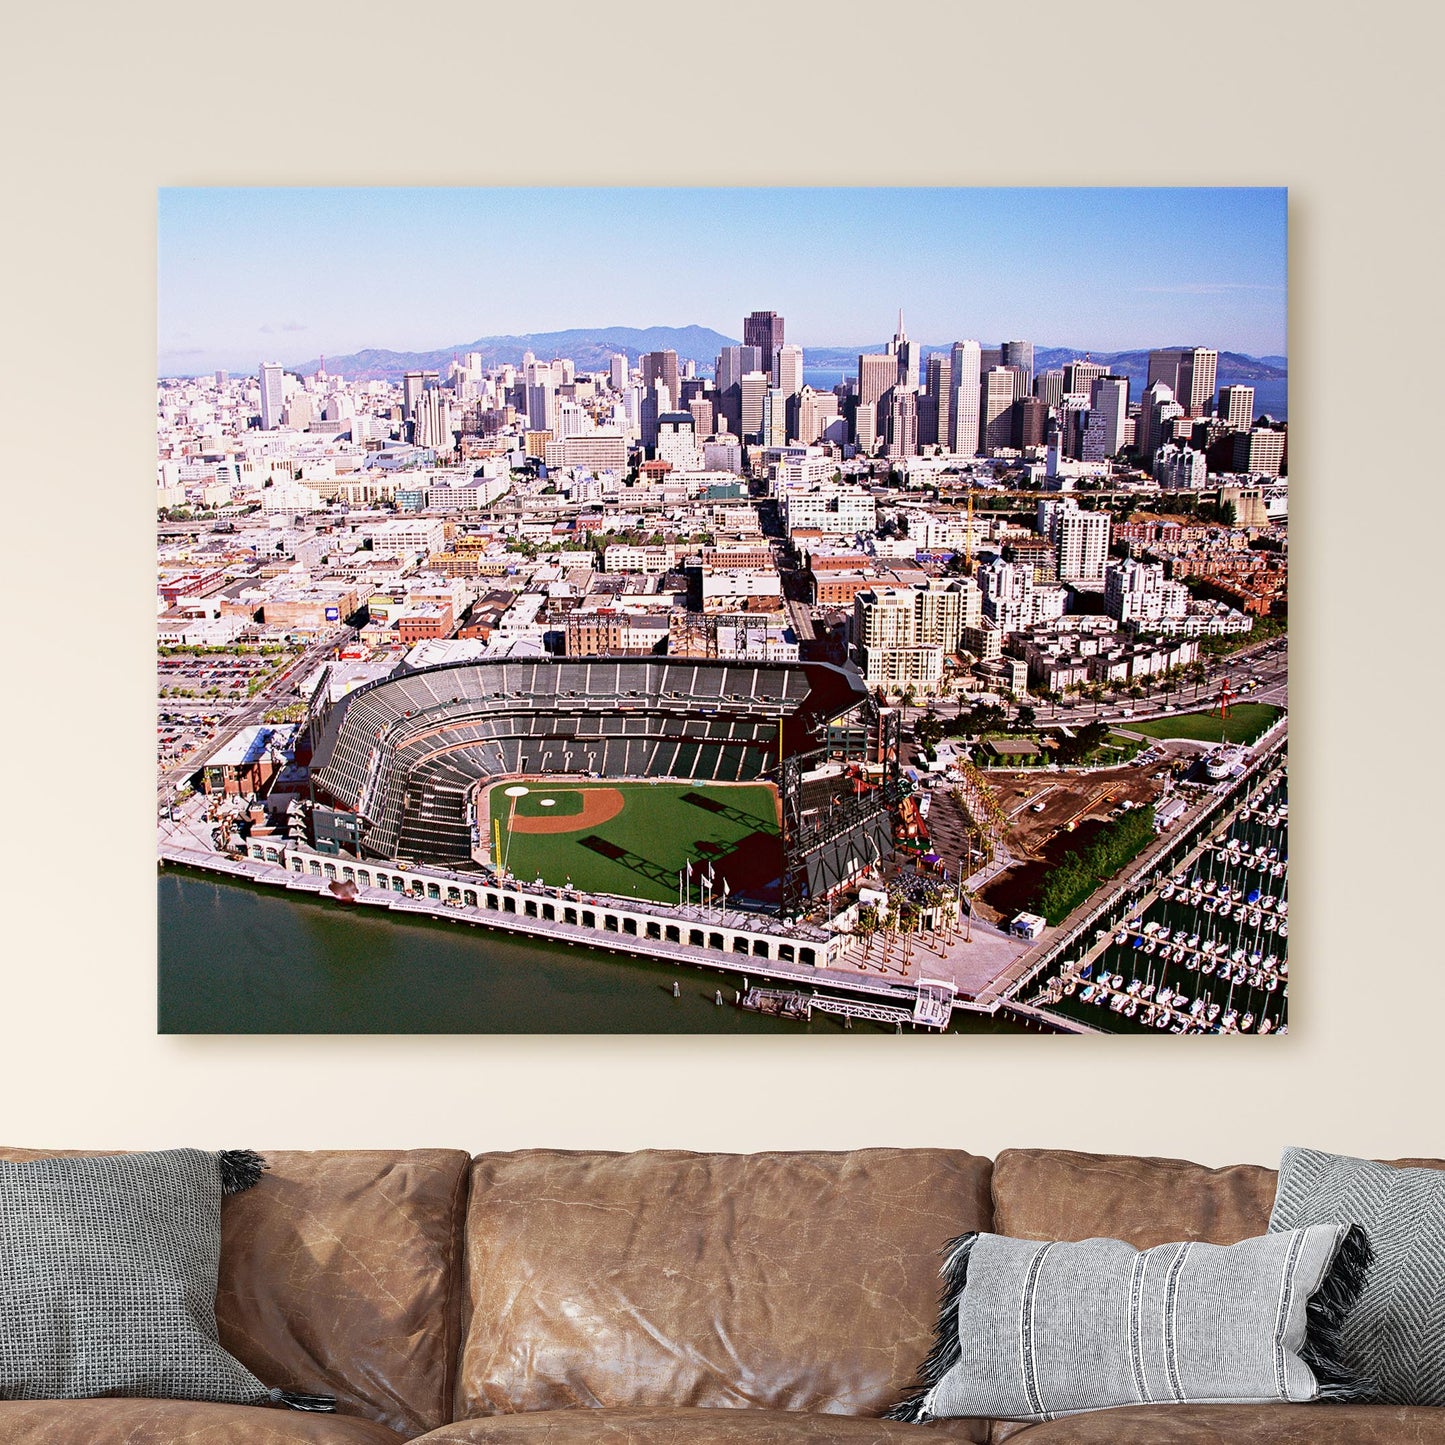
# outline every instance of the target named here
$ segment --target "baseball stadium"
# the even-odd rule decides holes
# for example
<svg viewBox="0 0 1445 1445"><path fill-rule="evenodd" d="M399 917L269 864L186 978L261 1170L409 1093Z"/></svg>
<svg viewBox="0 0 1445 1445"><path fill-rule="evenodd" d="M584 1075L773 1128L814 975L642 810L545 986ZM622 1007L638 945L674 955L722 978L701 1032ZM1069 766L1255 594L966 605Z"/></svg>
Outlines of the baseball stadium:
<svg viewBox="0 0 1445 1445"><path fill-rule="evenodd" d="M823 663L741 663L695 660L570 658L458 662L395 673L317 708L310 721L314 805L362 857L424 863L659 903L691 898L704 888L717 900L795 918L889 855L898 785L896 717L880 711L853 675Z"/></svg>

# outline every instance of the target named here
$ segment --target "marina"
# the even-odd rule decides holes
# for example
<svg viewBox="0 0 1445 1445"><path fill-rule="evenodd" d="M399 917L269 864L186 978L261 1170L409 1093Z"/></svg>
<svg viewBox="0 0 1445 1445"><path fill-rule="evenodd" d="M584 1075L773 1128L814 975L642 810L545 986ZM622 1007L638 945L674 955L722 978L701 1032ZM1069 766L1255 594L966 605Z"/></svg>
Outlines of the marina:
<svg viewBox="0 0 1445 1445"><path fill-rule="evenodd" d="M1287 839L1289 814L1287 769L1282 761L1253 781L1233 809L1211 824L1195 844L1121 899L1116 913L1099 921L1089 946L1059 960L1025 995L1030 1003L1055 1015L1095 1023L1109 1032L1234 1033L1263 1035L1287 1033L1289 900Z"/></svg>

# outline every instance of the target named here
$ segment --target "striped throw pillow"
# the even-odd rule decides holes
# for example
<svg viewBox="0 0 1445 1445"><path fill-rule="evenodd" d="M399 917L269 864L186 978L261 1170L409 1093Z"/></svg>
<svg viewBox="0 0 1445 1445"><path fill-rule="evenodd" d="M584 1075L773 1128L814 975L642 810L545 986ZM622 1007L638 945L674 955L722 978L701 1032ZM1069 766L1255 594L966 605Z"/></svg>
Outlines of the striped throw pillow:
<svg viewBox="0 0 1445 1445"><path fill-rule="evenodd" d="M946 1282L934 1348L920 1370L920 1384L888 1417L913 1422L950 1416L1043 1421L1090 1410L1148 1403L1257 1403L1357 1398L1364 1385L1342 1368L1337 1356L1340 1327L1353 1305L1370 1253L1363 1233L1347 1224L1331 1222L1224 1246L1193 1242L1169 1243L1142 1252L1121 1241L1037 1242L987 1234L966 1234L948 1246L942 1271Z"/></svg>

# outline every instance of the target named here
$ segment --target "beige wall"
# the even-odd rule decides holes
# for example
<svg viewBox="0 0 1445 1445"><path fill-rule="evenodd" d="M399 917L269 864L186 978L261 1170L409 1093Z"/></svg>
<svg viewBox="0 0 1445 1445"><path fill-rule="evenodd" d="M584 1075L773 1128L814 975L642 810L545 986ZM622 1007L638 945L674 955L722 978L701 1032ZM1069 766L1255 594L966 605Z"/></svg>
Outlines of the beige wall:
<svg viewBox="0 0 1445 1445"><path fill-rule="evenodd" d="M1396 533L1439 535L1442 489L1435 462L1415 467L1355 410L1356 368L1378 363L1394 389L1389 412L1434 427L1442 336L1435 62L1443 32L1438 6L1375 5L1368 36L1339 32L1309 3L1217 4L1196 15L1149 6L1026 5L1011 22L942 0L897 18L908 38L869 74L801 62L799 94L779 97L777 145L659 150L631 81L646 71L627 46L668 45L650 73L680 76L679 117L705 128L742 105L758 27L792 85L792 55L843 54L834 40L881 23L872 6L771 7L636 6L636 30L588 6L551 32L543 90L502 62L496 10L451 13L459 36L410 68L389 59L412 25L395 6L295 6L265 35L260 12L204 7L101 7L30 8L12 18L1 101L7 145L0 394L7 476L41 479L96 518L68 548L107 605L87 610L78 664L38 645L12 648L6 679L0 1114L4 1143L60 1146L457 1144L756 1148L947 1142L979 1151L1026 1143L1271 1161L1288 1141L1383 1155L1445 1152L1440 1107L1445 1007L1436 816L1442 812L1437 684L1366 712L1367 689L1408 677L1423 624L1376 633L1349 600L1348 575L1371 552L1369 516L1388 516L1394 585L1421 608L1436 602L1438 568L1404 566ZM155 1035L151 538L154 209L159 183L593 181L606 133L619 136L605 179L657 183L1289 183L1291 196L1295 454L1294 1031L1286 1040L1062 1040L937 1037L716 1038L166 1038ZM18 593L70 605L77 594L38 553L23 554ZM896 125L855 129L860 90L892 93ZM1008 144L974 149L990 105L1007 117ZM526 148L493 143L512 103L532 136ZM1397 754L1362 774L1351 770L1363 746ZM45 865L74 850L83 866L65 883ZM539 177L527 161L572 154Z"/></svg>

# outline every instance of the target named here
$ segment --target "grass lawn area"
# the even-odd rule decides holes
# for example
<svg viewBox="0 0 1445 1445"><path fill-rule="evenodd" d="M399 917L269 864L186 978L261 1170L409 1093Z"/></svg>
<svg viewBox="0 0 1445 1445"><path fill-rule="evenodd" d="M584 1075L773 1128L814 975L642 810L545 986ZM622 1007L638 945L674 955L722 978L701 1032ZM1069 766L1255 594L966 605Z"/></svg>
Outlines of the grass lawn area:
<svg viewBox="0 0 1445 1445"><path fill-rule="evenodd" d="M550 786L544 779L525 781L530 793L516 800L505 796L505 786L492 787L489 797L490 818L500 823L503 857L508 872L525 882L540 877L551 886L570 886L585 893L603 892L664 902L678 899L678 873L691 858L695 899L699 898L699 875L710 859L715 869L714 895L719 896L725 878L732 894L755 896L781 873L782 859L775 791L767 785L704 785L669 783L568 783ZM584 795L593 792L622 799L622 809L599 823L584 822ZM574 826L568 830L532 833L508 825L526 820Z"/></svg>
<svg viewBox="0 0 1445 1445"><path fill-rule="evenodd" d="M1225 741L1237 744L1251 744L1280 716L1280 709L1269 704L1242 702L1231 705L1228 718L1221 720L1217 710L1211 713L1184 713L1137 722L1119 724L1128 730L1161 739L1190 739L1219 742L1222 720Z"/></svg>

